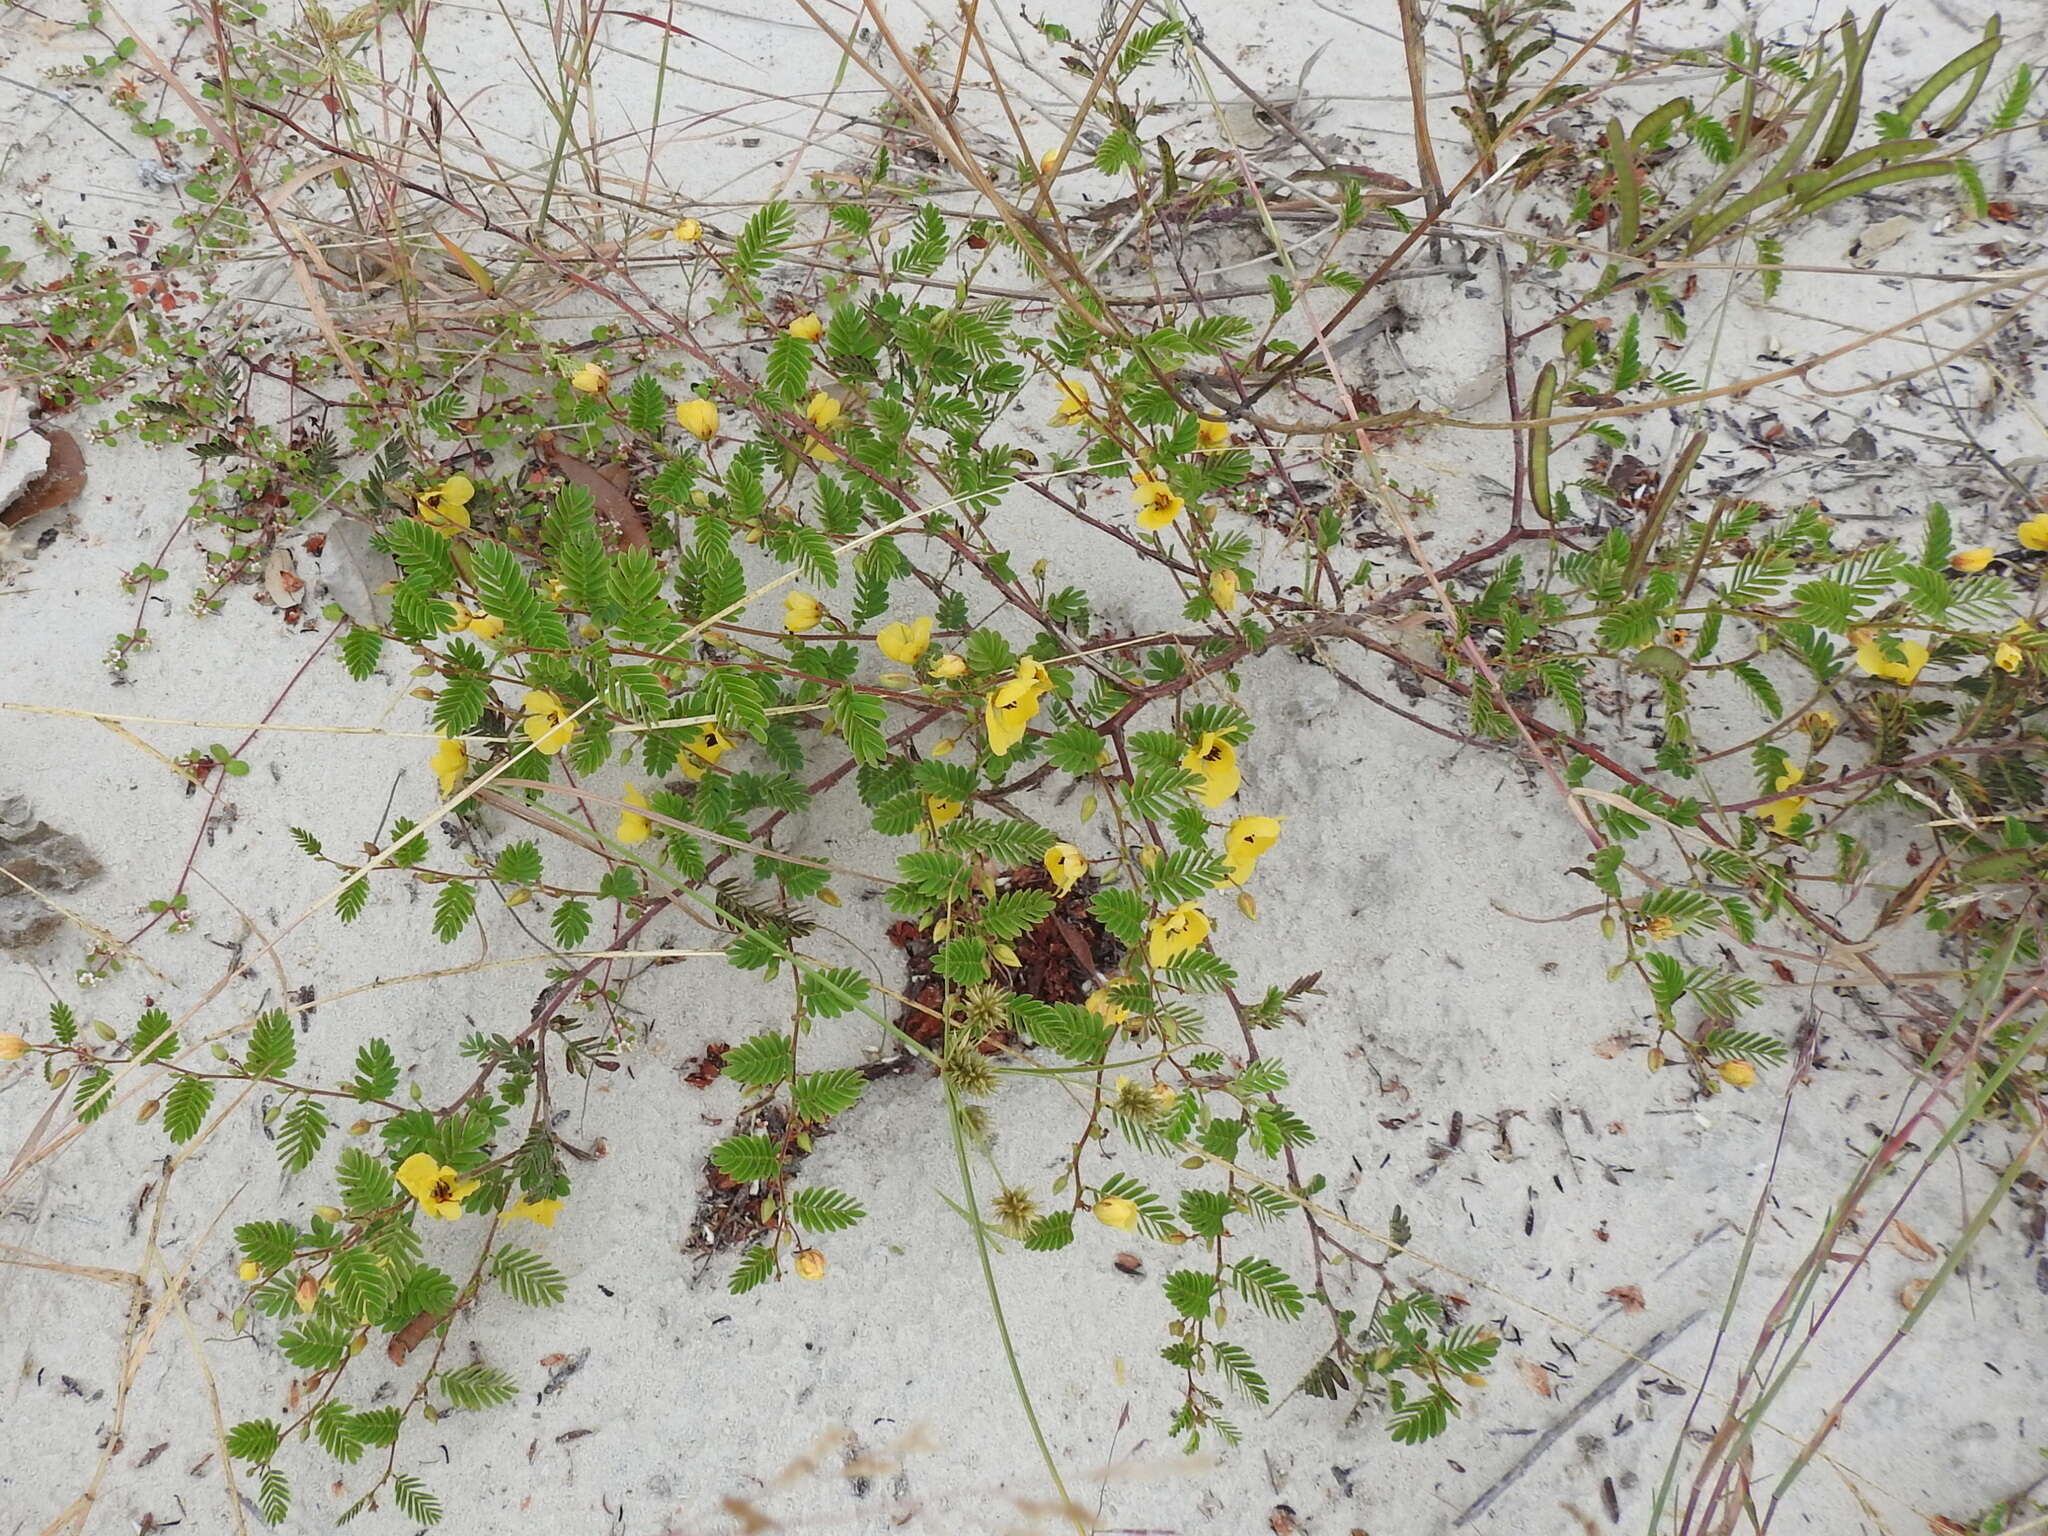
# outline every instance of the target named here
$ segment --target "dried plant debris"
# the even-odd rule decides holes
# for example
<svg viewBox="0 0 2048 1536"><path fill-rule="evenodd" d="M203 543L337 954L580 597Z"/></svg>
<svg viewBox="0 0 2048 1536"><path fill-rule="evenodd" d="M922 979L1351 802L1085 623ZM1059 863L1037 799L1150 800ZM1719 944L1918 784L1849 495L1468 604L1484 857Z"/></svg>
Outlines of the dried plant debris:
<svg viewBox="0 0 2048 1536"><path fill-rule="evenodd" d="M29 949L55 936L65 925L65 916L45 898L60 897L84 887L104 871L98 859L82 842L38 819L25 795L0 796L0 869L8 878L0 881L0 948L15 950Z"/></svg>

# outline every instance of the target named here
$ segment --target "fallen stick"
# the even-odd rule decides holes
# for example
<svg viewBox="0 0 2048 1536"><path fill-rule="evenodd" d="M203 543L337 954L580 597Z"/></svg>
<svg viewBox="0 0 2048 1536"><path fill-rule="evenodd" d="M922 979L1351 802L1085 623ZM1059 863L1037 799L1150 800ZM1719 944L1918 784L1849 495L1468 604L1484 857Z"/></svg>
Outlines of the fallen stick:
<svg viewBox="0 0 2048 1536"><path fill-rule="evenodd" d="M1593 1408L1613 1394L1664 1347L1678 1339L1708 1313L1704 1307L1652 1337L1637 1353L1621 1364L1575 1404L1564 1416L1541 1434L1526 1452L1452 1522L1454 1528L1464 1527L1479 1517L1509 1488L1527 1473L1567 1431Z"/></svg>

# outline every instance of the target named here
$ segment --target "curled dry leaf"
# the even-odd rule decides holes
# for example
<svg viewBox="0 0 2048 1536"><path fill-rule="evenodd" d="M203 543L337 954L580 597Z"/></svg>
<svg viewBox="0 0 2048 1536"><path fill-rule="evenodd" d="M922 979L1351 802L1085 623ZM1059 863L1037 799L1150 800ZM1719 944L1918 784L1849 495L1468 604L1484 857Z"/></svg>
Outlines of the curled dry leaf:
<svg viewBox="0 0 2048 1536"><path fill-rule="evenodd" d="M84 455L76 439L68 430L52 429L43 434L49 446L48 461L41 474L24 486L20 493L0 514L0 527L12 527L42 513L64 506L83 492L87 483Z"/></svg>
<svg viewBox="0 0 2048 1536"><path fill-rule="evenodd" d="M263 568L263 588L272 604L280 608L291 608L304 588L304 582L296 573L294 558L290 550L280 544L272 548L266 557Z"/></svg>
<svg viewBox="0 0 2048 1536"><path fill-rule="evenodd" d="M1627 1313L1635 1313L1643 1311L1647 1305L1639 1288L1632 1285L1612 1287L1604 1293L1613 1300Z"/></svg>
<svg viewBox="0 0 2048 1536"><path fill-rule="evenodd" d="M1551 1374L1537 1363L1525 1358L1516 1361L1517 1370L1528 1387L1538 1395L1545 1398L1554 1397L1555 1383Z"/></svg>
<svg viewBox="0 0 2048 1536"><path fill-rule="evenodd" d="M1938 1258L1938 1250L1909 1225L1902 1220L1894 1219L1888 1224L1885 1235L1890 1244L1911 1259L1923 1262L1931 1262Z"/></svg>

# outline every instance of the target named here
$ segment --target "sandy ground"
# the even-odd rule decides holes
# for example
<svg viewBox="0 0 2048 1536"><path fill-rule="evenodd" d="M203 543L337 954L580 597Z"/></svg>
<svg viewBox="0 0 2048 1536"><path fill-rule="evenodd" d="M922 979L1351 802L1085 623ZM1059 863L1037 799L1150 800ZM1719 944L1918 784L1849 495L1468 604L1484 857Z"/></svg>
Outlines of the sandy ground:
<svg viewBox="0 0 2048 1536"><path fill-rule="evenodd" d="M1521 923L1583 904L1578 834L1546 786L1506 758L1467 751L1347 697L1324 671L1281 657L1249 673L1261 731L1244 798L1294 818L1264 870L1263 921L1229 918L1224 939L1254 989L1320 968L1323 992L1270 1047L1292 1067L1334 1205L1376 1231L1399 1204L1435 1268L1400 1271L1462 1297L1507 1338L1498 1375L1444 1439L1414 1450L1301 1395L1247 1422L1243 1448L1189 1461L1162 1436L1173 1373L1156 1358L1173 1249L1142 1244L1143 1281L1116 1272L1117 1235L1093 1226L1064 1254L1002 1257L1001 1292L1054 1453L1106 1530L1413 1535L1445 1531L1556 1425L1567 1425L1468 1528L1516 1533L1641 1528L1709 1359L1767 1173L1776 1167L1716 1384L1910 1084L1884 1011L1853 991L1776 989L1758 1028L1818 1032L1818 1067L1787 1101L1785 1074L1702 1103L1681 1074L1643 1071L1648 1009L1591 927ZM456 1532L532 1527L629 1536L734 1529L725 1494L819 1531L1053 1529L1046 1482L1006 1375L972 1243L949 1208L953 1157L932 1083L882 1081L809 1167L865 1199L871 1219L834 1241L828 1282L727 1295L728 1264L685 1253L702 1158L740 1103L734 1086L683 1081L703 1046L775 1025L784 1001L710 961L652 971L628 995L647 1040L573 1109L563 1134L608 1148L543 1246L572 1279L571 1305L542 1313L495 1305L454 1344L514 1371L525 1391L512 1405L409 1432L400 1461L442 1495ZM530 964L362 990L369 982L533 951L502 910L450 951L422 942L399 893L347 928L314 907L333 883L292 846L295 823L344 848L431 804L427 720L398 670L349 683L320 622L293 631L239 587L211 619L187 611L206 543L181 524L196 462L129 442L92 443L87 497L17 532L0 589L0 700L42 710L0 714L0 785L91 846L107 873L69 901L86 921L129 934L191 859L192 932L152 931L119 977L82 992L77 932L5 958L0 1019L39 1019L53 996L123 1026L148 995L177 1010L226 982L194 1033L293 1001L306 1070L336 1074L372 1032L430 1061L429 1100L456 1086L455 1037L522 1024L543 979ZM132 1124L139 1093L13 1189L0 1209L0 1255L147 1273L152 1298L176 1276L178 1305L132 1319L130 1287L78 1269L0 1266L0 1533L37 1532L96 1486L82 1530L236 1530L213 1427L280 1407L289 1371L270 1344L235 1335L234 1223L274 1203L321 1204L325 1168L281 1180L256 1095L166 1183L160 1130ZM2039 1465L2047 1300L2015 1208L1856 1405L1820 1463L1787 1496L1800 1531L1916 1532L2027 1486ZM757 194L788 175L818 107L871 107L792 6L741 0L688 21L743 62L687 52L656 172L695 201ZM1752 495L1823 494L1847 525L1895 526L1935 495L1972 527L1996 487L1968 455L1881 429L1946 433L1942 417L1891 394L1840 409L1768 392L1720 421L1710 467ZM1399 50L1347 16L1391 26L1391 6L1198 7L1225 55L1265 88L1287 86L1317 47L1315 130L1407 170ZM19 139L0 202L30 196L96 234L177 207L68 112L0 85L0 138ZM1893 1244L1880 1246L1755 1446L1759 1498L1903 1314L1897 1294L1934 1266ZM1498 412L1496 281L1489 262L1406 290L1431 343L1379 356L1392 392ZM1791 280L1773 309L1739 301L1678 365L1712 378L1932 302L1920 285ZM1429 437L1394 450L1397 473L1439 487L1446 549L1501 510L1485 453ZM1942 1249L2009 1151L2002 1138L1967 1139L1907 1214ZM536 136L491 14L450 60L508 141ZM1906 6L1887 43L1889 74L1955 51L1979 6ZM1011 1179L1047 1183L1060 1167L1065 1115L1007 1113L997 1156ZM170 755L270 722L243 753L251 774L195 796L137 741ZM355 605L375 578L358 535L321 521L327 551L298 561L315 592ZM61 28L11 13L0 56L19 80L93 49ZM1914 222L1887 264L1924 270L1985 238L1922 216L1932 199L1878 209ZM160 550L171 576L139 610L157 640L117 679L100 658L139 615L119 577ZM1312 1330L1259 1324L1244 1335L1277 1385L1296 1381L1318 1349ZM0 1153L21 1144L50 1102L33 1073L0 1068ZM326 1530L333 1510L310 1451L285 1455L301 1494L287 1530ZM863 835L840 836L828 801L800 833L855 868L884 857ZM1032 553L1120 594L1096 549L1061 532ZM610 89L620 125L645 117L648 70L622 58ZM879 945L880 903L852 901L840 918L847 959ZM1797 452L1747 453L1743 426L1774 410L1797 435ZM1667 41L1725 30L1734 16L1650 8ZM1867 221L1845 218L1806 237L1817 259L1841 261ZM1172 611L1133 574L1121 621ZM1654 463L1682 428L1648 419L1639 451ZM1892 461L1863 459L1846 440L1867 419ZM180 35L147 12L130 18L168 56ZM678 919L646 936L687 948L705 936ZM849 1030L824 1046L851 1062L876 1043ZM64 709L150 717L118 733ZM1297 1273L1307 1264L1291 1232L1268 1244ZM1843 366L1842 383L1883 373L1880 354ZM1962 367L1940 382L1964 393L1990 384ZM64 95L111 122L88 86ZM753 101L767 80L799 106ZM2020 427L1999 449L2041 453ZM1692 1429L1718 1422L1714 1385Z"/></svg>

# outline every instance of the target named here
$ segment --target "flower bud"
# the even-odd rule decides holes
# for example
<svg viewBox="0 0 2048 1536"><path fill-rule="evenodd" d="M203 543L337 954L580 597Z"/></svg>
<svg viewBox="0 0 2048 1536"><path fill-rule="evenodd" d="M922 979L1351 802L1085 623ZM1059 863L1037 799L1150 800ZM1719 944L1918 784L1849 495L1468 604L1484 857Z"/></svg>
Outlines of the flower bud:
<svg viewBox="0 0 2048 1536"><path fill-rule="evenodd" d="M806 1248L798 1250L794 1257L793 1266L798 1277L807 1281L817 1281L825 1275L828 1266L825 1255L817 1249Z"/></svg>
<svg viewBox="0 0 2048 1536"><path fill-rule="evenodd" d="M1757 1074L1753 1065L1747 1061L1731 1060L1718 1064L1717 1071L1722 1080L1730 1086L1740 1089L1752 1086L1757 1080Z"/></svg>

